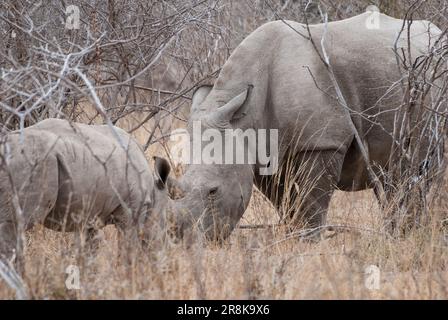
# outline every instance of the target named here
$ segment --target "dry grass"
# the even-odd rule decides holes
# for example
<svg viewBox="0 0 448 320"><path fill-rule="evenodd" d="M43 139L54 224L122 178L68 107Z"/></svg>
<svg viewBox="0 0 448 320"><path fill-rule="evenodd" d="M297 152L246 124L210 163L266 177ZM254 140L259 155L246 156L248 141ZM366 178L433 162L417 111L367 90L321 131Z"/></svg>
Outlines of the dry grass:
<svg viewBox="0 0 448 320"><path fill-rule="evenodd" d="M439 222L446 217L447 207L432 208L433 217L426 227L415 230L401 238L392 238L383 232L381 214L372 190L354 193L336 192L332 200L327 223L352 226L349 232L334 234L328 232L328 238L317 243L301 242L295 239L285 239L286 231L281 229L243 230L237 229L224 245L195 241L190 245L170 243L151 252L131 251L132 260L129 264L118 252L118 234L112 225L101 232L103 238L98 255L92 259L84 259L72 235L54 232L39 226L27 233L26 262L26 282L33 298L40 299L275 299L448 299L447 244L448 237ZM223 50L224 45L232 48L256 27L274 17L273 6L284 19L303 21L302 11L298 10L301 2L289 0L290 6L284 11L280 2L265 6L266 2L236 1L228 3L216 20L219 26L229 25L229 30L218 35L225 40L213 52L193 50L210 44L202 44L195 31L183 41L190 45L178 49L182 58L189 57L205 61L191 77L190 82L194 82L218 67L226 60L230 50ZM276 212L256 190L241 224L271 224L279 221ZM333 6L331 1L319 1L334 21L363 12L371 1L359 0ZM384 13L399 17L403 15L406 1L374 1ZM80 290L68 290L65 284L67 278L66 269L69 265L76 265L81 269ZM378 266L381 272L379 290L367 289L365 269L371 265ZM429 13L417 14L441 25L447 24L443 13L432 0ZM133 133L144 145L153 126L151 121ZM118 125L129 130L142 114L137 112L119 121ZM14 299L14 292L0 279L0 299ZM153 145L147 151L148 158L157 153L165 156L163 148ZM179 126L168 118L162 124L166 132ZM309 22L320 22L321 17L310 12ZM180 86L184 74L178 73L174 87ZM82 111L93 117L84 105L80 103ZM214 43L215 37L206 40ZM88 122L89 117L78 121ZM158 84L163 89L171 87Z"/></svg>
<svg viewBox="0 0 448 320"><path fill-rule="evenodd" d="M102 245L97 257L87 262L78 259L72 236L60 234L38 227L28 233L28 243L26 257L26 279L34 298L45 299L259 299L267 298L288 299L448 299L448 274L446 270L448 255L439 228L427 228L419 230L402 239L392 239L383 234L373 232L380 230L381 223L378 207L371 191L354 193L337 192L332 200L328 223L341 223L362 228L355 232L342 233L318 243L305 243L294 240L283 241L286 233L282 230L236 230L229 241L223 245L195 242L189 247L182 244L171 244L154 252L139 253L129 266L119 257L117 245L117 233L114 227L104 228ZM277 221L275 213L256 191L242 223L271 223ZM66 290L65 282L67 275L64 270L69 264L81 265L81 290ZM380 289L370 291L365 285L365 267L369 265L377 265L381 271ZM0 287L0 299L14 298L14 293L1 282Z"/></svg>

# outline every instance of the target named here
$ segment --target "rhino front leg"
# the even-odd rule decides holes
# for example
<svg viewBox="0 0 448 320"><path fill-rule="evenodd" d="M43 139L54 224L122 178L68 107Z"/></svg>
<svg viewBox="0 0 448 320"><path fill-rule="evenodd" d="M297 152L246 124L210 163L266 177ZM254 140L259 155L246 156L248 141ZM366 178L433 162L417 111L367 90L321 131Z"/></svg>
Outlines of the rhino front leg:
<svg viewBox="0 0 448 320"><path fill-rule="evenodd" d="M305 238L316 239L320 239L321 230L319 229L325 222L330 201L333 193L339 180L345 154L339 150L327 150L323 151L304 152L299 155L296 167L298 171L295 180L291 182L290 188L291 192L289 196L288 212L287 221L293 232L303 228L309 230L309 234L304 230L303 234Z"/></svg>

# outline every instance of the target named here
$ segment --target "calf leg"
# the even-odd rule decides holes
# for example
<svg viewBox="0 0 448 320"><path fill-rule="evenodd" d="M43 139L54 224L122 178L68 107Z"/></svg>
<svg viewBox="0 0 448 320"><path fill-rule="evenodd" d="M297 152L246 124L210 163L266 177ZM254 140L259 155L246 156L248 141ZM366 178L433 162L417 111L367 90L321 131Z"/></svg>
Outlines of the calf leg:
<svg viewBox="0 0 448 320"><path fill-rule="evenodd" d="M117 242L118 247L117 264L121 261L125 261L129 266L131 262L131 251L133 247L131 243L131 238L129 233L130 219L128 215L124 209L120 206L113 212L109 221L105 224L114 224L118 232L118 244Z"/></svg>
<svg viewBox="0 0 448 320"><path fill-rule="evenodd" d="M118 213L114 214L115 219L114 223L119 232L118 242L119 250L119 259L125 262L128 266L131 266L139 256L141 252L149 252L160 246L163 241L160 230L161 226L160 221L145 208L130 208L131 212L140 212L131 217L126 213L124 209L119 209Z"/></svg>
<svg viewBox="0 0 448 320"><path fill-rule="evenodd" d="M136 240L136 232L130 228L124 227L120 225L117 225L118 229L118 248L117 263L124 263L127 267L131 267L134 263L138 249L139 244Z"/></svg>

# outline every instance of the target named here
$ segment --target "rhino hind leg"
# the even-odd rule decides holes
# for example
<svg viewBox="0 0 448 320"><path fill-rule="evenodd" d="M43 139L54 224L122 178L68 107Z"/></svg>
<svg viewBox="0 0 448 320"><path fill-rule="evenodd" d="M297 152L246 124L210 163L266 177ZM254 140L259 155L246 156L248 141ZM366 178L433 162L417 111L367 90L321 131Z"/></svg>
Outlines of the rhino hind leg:
<svg viewBox="0 0 448 320"><path fill-rule="evenodd" d="M344 154L341 150L327 150L323 151L301 152L297 159L297 163L295 167L298 171L295 175L295 179L291 184L290 192L288 200L289 204L288 216L284 217L292 231L299 231L303 238L308 238L312 240L320 238L321 231L320 227L325 223L330 200L340 176L343 164Z"/></svg>
<svg viewBox="0 0 448 320"><path fill-rule="evenodd" d="M91 227L86 229L85 234L85 251L89 256L93 257L97 255L101 241L99 234L98 229Z"/></svg>

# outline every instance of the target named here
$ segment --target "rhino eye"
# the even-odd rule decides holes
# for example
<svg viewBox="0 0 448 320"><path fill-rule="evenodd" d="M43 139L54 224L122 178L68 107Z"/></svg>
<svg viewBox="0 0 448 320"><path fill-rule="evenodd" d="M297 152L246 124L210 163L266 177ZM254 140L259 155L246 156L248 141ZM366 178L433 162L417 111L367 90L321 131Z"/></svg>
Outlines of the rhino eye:
<svg viewBox="0 0 448 320"><path fill-rule="evenodd" d="M209 191L209 196L215 196L217 194L218 188L219 187L212 187Z"/></svg>

